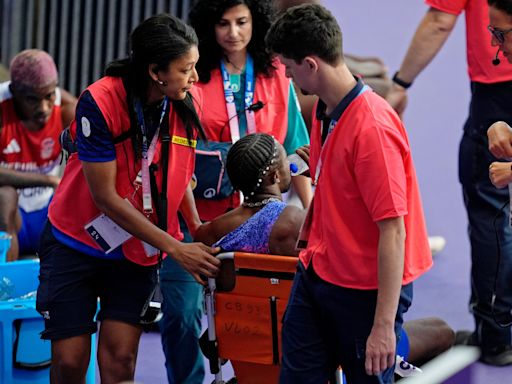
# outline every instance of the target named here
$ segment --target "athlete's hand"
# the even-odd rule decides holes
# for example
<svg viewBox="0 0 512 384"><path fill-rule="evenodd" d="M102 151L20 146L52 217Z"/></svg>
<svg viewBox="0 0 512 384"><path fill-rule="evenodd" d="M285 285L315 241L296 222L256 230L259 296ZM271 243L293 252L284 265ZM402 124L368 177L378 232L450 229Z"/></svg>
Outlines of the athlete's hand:
<svg viewBox="0 0 512 384"><path fill-rule="evenodd" d="M308 144L300 147L296 149L296 153L309 165L310 155L310 145ZM309 169L307 170L301 174L303 176L310 177L310 171Z"/></svg>
<svg viewBox="0 0 512 384"><path fill-rule="evenodd" d="M221 262L212 255L219 253L221 248L215 248L209 247L201 243L181 243L179 249L172 254L173 258L188 272L193 276L195 280L204 285L206 281L200 276L213 277L218 273Z"/></svg>
<svg viewBox="0 0 512 384"><path fill-rule="evenodd" d="M487 132L489 147L490 152L497 158L512 158L512 128L506 123L502 121L498 121L490 126Z"/></svg>
<svg viewBox="0 0 512 384"><path fill-rule="evenodd" d="M296 153L309 165L310 151L310 146L311 145L307 144L296 149Z"/></svg>
<svg viewBox="0 0 512 384"><path fill-rule="evenodd" d="M388 368L392 367L395 362L395 358L396 336L394 330L393 324L390 326L386 326L374 324L366 344L366 352L365 367L367 375L376 375Z"/></svg>
<svg viewBox="0 0 512 384"><path fill-rule="evenodd" d="M407 93L406 89L399 85L393 82L390 90L386 98L391 107L396 111L401 119L403 116L403 114L407 105Z"/></svg>
<svg viewBox="0 0 512 384"><path fill-rule="evenodd" d="M489 167L489 177L492 183L498 188L505 188L508 184L512 182L512 163L508 162L492 162Z"/></svg>

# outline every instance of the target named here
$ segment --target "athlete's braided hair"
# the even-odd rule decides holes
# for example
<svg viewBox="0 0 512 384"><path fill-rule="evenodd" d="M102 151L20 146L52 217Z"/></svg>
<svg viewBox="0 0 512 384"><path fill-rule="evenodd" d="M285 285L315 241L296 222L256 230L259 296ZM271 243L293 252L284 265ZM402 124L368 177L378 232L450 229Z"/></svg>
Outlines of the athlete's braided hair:
<svg viewBox="0 0 512 384"><path fill-rule="evenodd" d="M245 136L236 142L229 151L227 157L227 163L226 167L229 178L234 188L241 191L247 200L260 189L263 180L267 175L278 167L278 162L276 159L278 155L278 147L277 142L272 136L262 133L258 133Z"/></svg>

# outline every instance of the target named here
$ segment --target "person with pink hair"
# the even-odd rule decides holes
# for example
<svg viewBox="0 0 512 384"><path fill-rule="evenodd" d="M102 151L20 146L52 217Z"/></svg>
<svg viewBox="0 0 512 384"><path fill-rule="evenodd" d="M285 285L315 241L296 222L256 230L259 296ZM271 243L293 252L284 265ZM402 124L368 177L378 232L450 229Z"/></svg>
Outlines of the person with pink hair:
<svg viewBox="0 0 512 384"><path fill-rule="evenodd" d="M11 80L0 84L0 229L7 237L11 236L11 245L7 255L8 260L16 260L19 254L36 253L39 242L39 237L47 217L47 207L60 180L59 173L61 161L61 147L59 138L63 128L69 125L73 118L76 104L76 98L58 87L58 72L52 57L44 51L37 49L28 49L19 53L12 59L9 70Z"/></svg>

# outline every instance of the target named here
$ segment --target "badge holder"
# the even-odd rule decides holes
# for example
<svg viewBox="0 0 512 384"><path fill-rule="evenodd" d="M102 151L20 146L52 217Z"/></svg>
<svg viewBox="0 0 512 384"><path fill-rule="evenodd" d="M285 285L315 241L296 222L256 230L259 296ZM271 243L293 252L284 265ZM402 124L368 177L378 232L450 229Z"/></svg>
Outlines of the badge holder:
<svg viewBox="0 0 512 384"><path fill-rule="evenodd" d="M168 158L170 137L168 131L163 130L162 135L162 188L159 194L154 173L150 172L151 180L151 192L157 211L159 227L164 231L167 231L167 189L168 167ZM159 321L162 317L161 305L163 301L163 297L160 286L160 272L163 256L161 250L158 257L157 277L155 285L142 309L140 316L140 323L143 325L150 325Z"/></svg>
<svg viewBox="0 0 512 384"><path fill-rule="evenodd" d="M84 226L85 229L96 243L100 246L105 253L108 254L117 248L133 236L127 232L116 223L103 213Z"/></svg>
<svg viewBox="0 0 512 384"><path fill-rule="evenodd" d="M106 215L102 212L100 215L84 226L84 229L106 254L108 254L115 250L127 241L133 237L133 236L121 227ZM142 241L143 246L147 257L154 257L159 251L159 250L147 243ZM129 204L133 206L130 200L126 197L125 201Z"/></svg>
<svg viewBox="0 0 512 384"><path fill-rule="evenodd" d="M163 299L163 295L160 287L159 268L157 271L157 280L155 285L151 293L143 307L141 312L140 319L140 323L144 325L150 325L157 322L162 318L163 314L161 310Z"/></svg>

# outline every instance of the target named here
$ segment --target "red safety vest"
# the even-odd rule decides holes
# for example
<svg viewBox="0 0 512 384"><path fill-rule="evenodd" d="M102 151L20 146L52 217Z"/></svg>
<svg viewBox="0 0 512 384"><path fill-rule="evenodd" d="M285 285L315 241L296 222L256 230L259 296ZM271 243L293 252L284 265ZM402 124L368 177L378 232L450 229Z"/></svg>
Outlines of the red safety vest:
<svg viewBox="0 0 512 384"><path fill-rule="evenodd" d="M286 137L288 126L288 106L290 81L285 74L285 67L276 59L273 64L277 69L271 73L270 77L261 74L257 74L253 103L260 101L264 104L263 108L254 113L257 132L270 134L283 144ZM208 140L223 142L231 142L231 138L221 72L220 69L213 69L211 73L211 80L207 83L197 83L203 94L203 116L201 121ZM239 193L236 193L226 199L212 201L204 199L196 199L197 209L202 220L211 220L231 209L240 205Z"/></svg>
<svg viewBox="0 0 512 384"><path fill-rule="evenodd" d="M96 249L100 249L83 227L101 213L93 200L84 176L78 155L74 152L69 159L61 182L49 207L49 218L53 226L66 235ZM169 128L171 139L169 150L168 193L168 233L179 240L184 239L178 225L177 212L187 186L191 179L194 167L194 148L187 143L185 127L171 105L171 110L169 114ZM130 124L126 100L126 93L121 78L104 77L87 88L99 107L114 138L130 130ZM121 197L131 197L134 193L134 181L141 168L140 159L135 159L131 140L129 138L115 144L117 169L116 190ZM121 245L126 258L139 265L153 265L157 263L157 256L147 257L141 241L133 237ZM141 187L137 195L129 200L138 209L142 211ZM153 162L158 164L160 160L161 143L158 142ZM156 174L157 186L161 190L162 174L160 165ZM158 224L155 210L148 219L154 224ZM195 101L200 101L199 93L192 91ZM76 122L72 122L72 133L76 128Z"/></svg>

